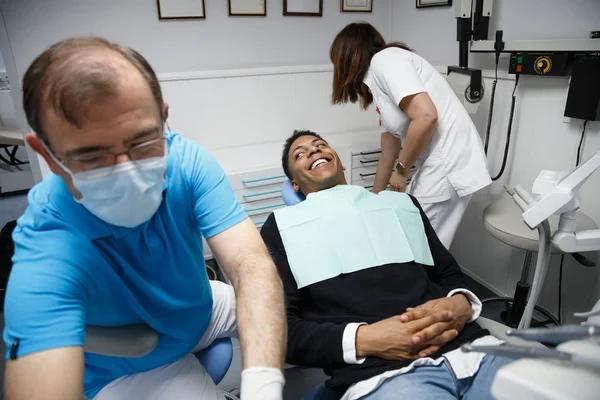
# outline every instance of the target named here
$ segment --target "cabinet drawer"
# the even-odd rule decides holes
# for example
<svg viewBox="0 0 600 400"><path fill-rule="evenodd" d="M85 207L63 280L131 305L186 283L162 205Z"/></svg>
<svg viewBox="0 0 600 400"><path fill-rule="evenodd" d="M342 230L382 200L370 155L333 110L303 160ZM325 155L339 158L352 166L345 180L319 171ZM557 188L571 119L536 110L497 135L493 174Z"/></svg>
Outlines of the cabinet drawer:
<svg viewBox="0 0 600 400"><path fill-rule="evenodd" d="M228 179L234 191L237 190L252 188L261 188L265 186L269 186L275 184L281 184L287 180L282 168L273 168L269 169L229 175Z"/></svg>
<svg viewBox="0 0 600 400"><path fill-rule="evenodd" d="M374 179L364 179L362 180L358 180L352 181L352 185L361 186L365 188L366 189L371 190L373 187L374 183ZM387 189L388 191L390 186L388 183L386 191ZM410 177L408 181L409 183L410 181Z"/></svg>
<svg viewBox="0 0 600 400"><path fill-rule="evenodd" d="M361 186L365 188L370 189L372 188L375 180L375 176L374 176L363 179L353 179L351 184L354 185Z"/></svg>
<svg viewBox="0 0 600 400"><path fill-rule="evenodd" d="M262 200L275 199L281 199L282 193L282 185L281 181L280 183L271 184L252 188L242 189L235 191L238 202L243 203L252 203L257 202Z"/></svg>
<svg viewBox="0 0 600 400"><path fill-rule="evenodd" d="M281 197L277 197L279 198L268 199L247 203L242 203L242 205L250 216L265 215L265 219L270 213L277 209L285 206L285 205Z"/></svg>
<svg viewBox="0 0 600 400"><path fill-rule="evenodd" d="M260 229L266 221L270 213L268 214L260 214L254 215L250 217L255 226L260 230Z"/></svg>
<svg viewBox="0 0 600 400"><path fill-rule="evenodd" d="M373 165L371 166L361 167L352 169L351 174L351 180L353 181L357 180L370 179L374 179L376 174L377 165Z"/></svg>
<svg viewBox="0 0 600 400"><path fill-rule="evenodd" d="M351 168L357 168L375 165L377 165L381 152L380 150L369 150L371 151L353 152L352 155Z"/></svg>

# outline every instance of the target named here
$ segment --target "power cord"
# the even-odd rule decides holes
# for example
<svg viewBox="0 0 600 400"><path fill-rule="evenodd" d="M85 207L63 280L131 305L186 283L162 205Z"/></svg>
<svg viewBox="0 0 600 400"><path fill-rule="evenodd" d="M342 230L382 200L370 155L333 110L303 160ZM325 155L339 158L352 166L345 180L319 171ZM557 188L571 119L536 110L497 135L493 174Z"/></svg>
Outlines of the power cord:
<svg viewBox="0 0 600 400"><path fill-rule="evenodd" d="M563 265L565 256L563 253L561 256L559 271L559 276L558 297L558 320L559 324L562 324L562 283L563 269Z"/></svg>
<svg viewBox="0 0 600 400"><path fill-rule="evenodd" d="M491 130L492 121L494 105L496 90L498 79L498 65L499 57L496 57L495 72L495 78L492 84L492 87L490 101L490 105L487 124L485 140L484 149L485 154L487 155L489 145Z"/></svg>
<svg viewBox="0 0 600 400"><path fill-rule="evenodd" d="M576 165L576 167L579 166L581 160L581 156L582 152L581 152L586 130L586 126L588 122L588 120L586 120L583 125L583 127L579 144L577 152Z"/></svg>
<svg viewBox="0 0 600 400"><path fill-rule="evenodd" d="M504 153L501 168L499 172L496 176L492 178L492 181L497 181L504 173L508 157L510 145L510 140L511 136L515 105L516 105L516 95L515 95L519 80L520 75L516 73L514 89L513 88L512 97L511 106L508 125L506 141Z"/></svg>
<svg viewBox="0 0 600 400"><path fill-rule="evenodd" d="M491 93L489 113L484 146L484 151L487 156L491 132L491 128L495 98L496 88L498 80L498 70L500 54L504 47L504 43L502 40L503 35L503 31L499 30L500 31L496 31L496 38L494 46L495 50L495 78L492 85L492 89Z"/></svg>
<svg viewBox="0 0 600 400"><path fill-rule="evenodd" d="M12 166L22 165L29 164L29 162L25 162L17 158L16 155L19 146L12 146L12 148L10 151L9 148L11 146L0 146L4 151L9 159L9 161L0 154L0 161Z"/></svg>

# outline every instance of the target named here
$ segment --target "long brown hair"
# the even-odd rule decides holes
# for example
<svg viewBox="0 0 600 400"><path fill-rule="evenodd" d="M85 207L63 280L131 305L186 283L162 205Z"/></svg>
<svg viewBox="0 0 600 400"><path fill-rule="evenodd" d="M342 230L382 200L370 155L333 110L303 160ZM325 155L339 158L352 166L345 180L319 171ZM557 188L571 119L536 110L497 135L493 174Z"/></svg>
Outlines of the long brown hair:
<svg viewBox="0 0 600 400"><path fill-rule="evenodd" d="M374 99L367 86L363 84L363 79L369 68L372 57L381 50L390 47L397 47L405 50L412 51L408 46L401 42L386 43L383 37L371 24L364 22L356 22L348 25L337 34L330 48L330 58L333 64L333 81L332 104L337 104L350 102L354 103L360 99L362 108L367 109Z"/></svg>

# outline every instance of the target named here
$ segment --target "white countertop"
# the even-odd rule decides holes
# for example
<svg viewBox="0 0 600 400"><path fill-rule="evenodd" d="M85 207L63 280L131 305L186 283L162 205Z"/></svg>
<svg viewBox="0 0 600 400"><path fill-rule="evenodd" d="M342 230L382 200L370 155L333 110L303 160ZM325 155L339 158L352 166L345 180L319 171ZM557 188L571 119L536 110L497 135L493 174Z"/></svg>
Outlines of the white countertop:
<svg viewBox="0 0 600 400"><path fill-rule="evenodd" d="M281 158L284 141L253 145L209 150L209 151L217 160L228 175L241 172L246 172L269 168L274 168L281 167ZM363 150L373 148L379 148L380 144L380 131L374 131L366 132L361 131L354 132L327 134L322 135L325 140L335 149L345 163L346 157L346 153L353 150Z"/></svg>
<svg viewBox="0 0 600 400"><path fill-rule="evenodd" d="M0 145L14 145L21 146L25 144L24 138L20 131L16 129L8 128L0 126Z"/></svg>

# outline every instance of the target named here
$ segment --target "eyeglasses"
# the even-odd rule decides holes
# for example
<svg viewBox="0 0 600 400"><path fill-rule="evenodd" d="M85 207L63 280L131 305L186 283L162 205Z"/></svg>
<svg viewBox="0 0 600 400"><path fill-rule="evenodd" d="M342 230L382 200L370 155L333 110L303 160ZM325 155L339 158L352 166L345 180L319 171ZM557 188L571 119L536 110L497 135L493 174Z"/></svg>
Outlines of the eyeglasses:
<svg viewBox="0 0 600 400"><path fill-rule="evenodd" d="M116 164L118 156L124 154L128 156L130 160L135 161L155 157L160 157L164 155L165 138L161 135L159 138L153 139L130 147L128 151L119 153L105 152L101 152L83 156L79 156L64 160L64 165L74 173L88 171L103 168L112 167Z"/></svg>

